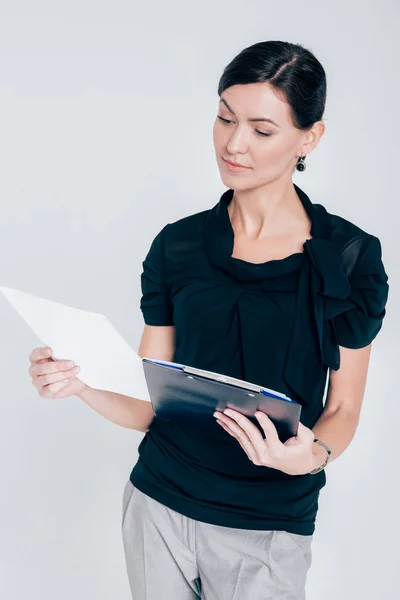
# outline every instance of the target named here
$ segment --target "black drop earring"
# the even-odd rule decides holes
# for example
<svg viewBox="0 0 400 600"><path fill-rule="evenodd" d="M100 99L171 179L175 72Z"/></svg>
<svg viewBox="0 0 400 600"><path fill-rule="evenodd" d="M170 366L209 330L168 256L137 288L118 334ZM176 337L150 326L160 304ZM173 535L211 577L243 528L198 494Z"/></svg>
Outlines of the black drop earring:
<svg viewBox="0 0 400 600"><path fill-rule="evenodd" d="M302 156L304 157L299 157L299 159L296 165L296 169L301 172L303 172L306 168L305 160L306 156Z"/></svg>

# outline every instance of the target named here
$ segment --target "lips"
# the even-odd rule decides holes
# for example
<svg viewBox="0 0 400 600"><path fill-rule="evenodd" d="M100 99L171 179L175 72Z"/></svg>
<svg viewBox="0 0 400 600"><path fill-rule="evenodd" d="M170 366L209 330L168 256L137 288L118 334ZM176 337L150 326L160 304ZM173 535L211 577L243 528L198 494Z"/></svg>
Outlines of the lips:
<svg viewBox="0 0 400 600"><path fill-rule="evenodd" d="M235 163L231 161L229 161L223 158L223 160L229 164L233 165L234 166L245 168L251 168L244 165L243 165L239 163Z"/></svg>

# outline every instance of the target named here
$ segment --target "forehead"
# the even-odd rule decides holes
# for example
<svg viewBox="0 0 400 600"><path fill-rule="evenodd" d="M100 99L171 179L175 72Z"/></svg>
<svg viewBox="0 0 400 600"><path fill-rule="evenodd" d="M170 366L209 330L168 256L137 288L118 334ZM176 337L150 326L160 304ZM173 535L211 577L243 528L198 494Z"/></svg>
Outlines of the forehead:
<svg viewBox="0 0 400 600"><path fill-rule="evenodd" d="M290 122L290 113L289 106L282 93L275 89L267 82L258 82L260 83L240 84L229 87L221 94L221 98L225 99L234 114L241 117L246 118L270 117L279 124ZM223 102L219 102L221 106L225 106Z"/></svg>

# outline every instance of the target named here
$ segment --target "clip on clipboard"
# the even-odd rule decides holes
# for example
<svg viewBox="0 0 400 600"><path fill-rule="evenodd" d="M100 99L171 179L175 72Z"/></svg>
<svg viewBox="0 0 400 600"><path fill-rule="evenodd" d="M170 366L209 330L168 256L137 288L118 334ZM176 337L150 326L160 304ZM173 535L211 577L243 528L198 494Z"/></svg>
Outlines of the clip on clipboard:
<svg viewBox="0 0 400 600"><path fill-rule="evenodd" d="M276 427L280 440L284 442L291 437L296 436L301 412L301 405L284 394L259 385L225 375L173 362L143 357L142 362L151 402L155 416L167 420L190 424L191 427L205 428L216 409L222 411L226 408L231 408L244 415L256 425L260 431L264 433L254 413L258 410L267 414Z"/></svg>

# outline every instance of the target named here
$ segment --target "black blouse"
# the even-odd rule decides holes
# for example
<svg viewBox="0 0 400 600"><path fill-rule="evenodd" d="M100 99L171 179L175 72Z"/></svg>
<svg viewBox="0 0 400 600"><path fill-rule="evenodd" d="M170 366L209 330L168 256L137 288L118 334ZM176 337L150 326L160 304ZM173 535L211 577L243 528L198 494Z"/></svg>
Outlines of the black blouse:
<svg viewBox="0 0 400 600"><path fill-rule="evenodd" d="M283 392L302 405L301 422L311 429L323 411L323 399L328 369L340 368L339 346L358 348L368 345L376 336L382 325L388 293L388 280L381 258L380 240L339 216L330 214L322 205L313 203L295 183L295 189L311 220L311 239L304 242L303 250L284 258L257 264L232 257L234 235L227 207L233 196L233 189L226 190L214 207L168 224L157 234L143 263L141 308L145 323L158 326L175 325L174 361L236 377ZM219 426L211 416L207 431L155 417L138 448L139 458L130 475L131 481L138 489L167 506L191 518L218 525L248 529L281 529L310 536L314 531L319 492L326 482L325 470L315 475L289 475L279 470L253 464L235 439ZM350 272L342 257L361 237L362 248Z"/></svg>

